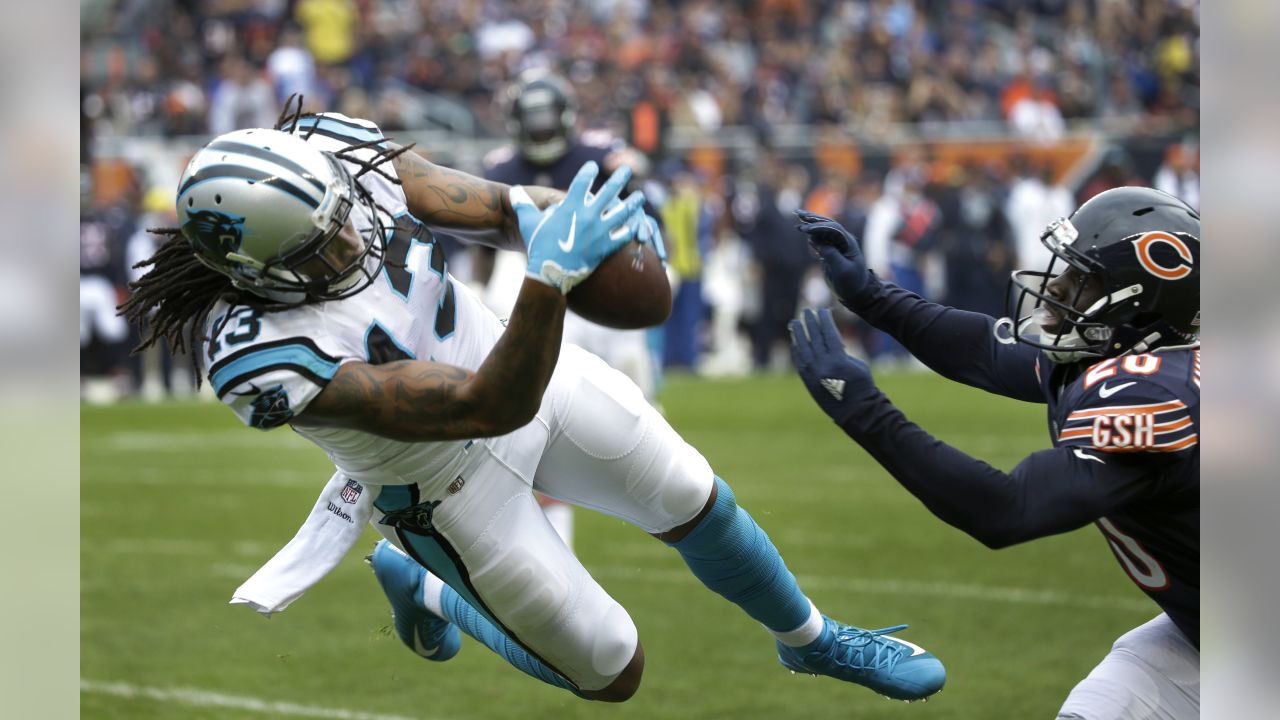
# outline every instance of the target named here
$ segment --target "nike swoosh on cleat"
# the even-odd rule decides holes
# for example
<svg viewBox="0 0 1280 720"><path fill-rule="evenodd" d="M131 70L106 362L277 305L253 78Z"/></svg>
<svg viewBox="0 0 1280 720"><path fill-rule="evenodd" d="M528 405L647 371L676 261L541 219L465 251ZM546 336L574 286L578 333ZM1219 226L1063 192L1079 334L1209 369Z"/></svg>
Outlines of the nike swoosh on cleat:
<svg viewBox="0 0 1280 720"><path fill-rule="evenodd" d="M576 212L571 217L571 225L567 239L558 242L560 249L564 252L570 252L573 248L575 243L576 225Z"/></svg>
<svg viewBox="0 0 1280 720"><path fill-rule="evenodd" d="M909 641L896 637L891 638L897 642L912 648L913 651L911 655L912 657L926 653L926 650L919 646Z"/></svg>
<svg viewBox="0 0 1280 720"><path fill-rule="evenodd" d="M844 389L846 385L846 381L842 379L825 378L820 380L820 384L838 401L842 401Z"/></svg>
<svg viewBox="0 0 1280 720"><path fill-rule="evenodd" d="M428 658L435 654L440 649L439 645L428 648L422 644L418 630L415 626L413 630L414 649L417 654Z"/></svg>
<svg viewBox="0 0 1280 720"><path fill-rule="evenodd" d="M1136 381L1130 381L1110 388L1104 383L1099 389L1098 393L1099 397L1105 399L1126 388L1135 384L1136 384Z"/></svg>

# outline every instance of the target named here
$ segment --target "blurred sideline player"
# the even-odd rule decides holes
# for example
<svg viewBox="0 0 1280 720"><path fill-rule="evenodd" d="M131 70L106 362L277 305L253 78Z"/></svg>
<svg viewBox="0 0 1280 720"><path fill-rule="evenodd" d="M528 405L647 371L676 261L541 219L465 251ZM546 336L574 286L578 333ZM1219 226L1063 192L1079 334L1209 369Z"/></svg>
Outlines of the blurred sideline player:
<svg viewBox="0 0 1280 720"><path fill-rule="evenodd" d="M877 389L866 365L846 355L829 311L805 311L805 322L792 321L794 359L808 390L828 415L938 517L994 549L1095 524L1128 576L1163 610L1155 619L1121 636L1101 663L1073 689L1057 716L1063 719L1109 720L1199 718L1199 647L1200 221L1197 213L1173 196L1148 188L1122 187L1095 195L1068 218L1051 223L1041 239L1052 255L1044 272L1015 271L1008 319L1001 320L930 303L869 273L857 241L835 221L801 211L799 229L806 233L835 292L850 310L903 343L917 358L944 377L1018 400L1047 403L1052 449L1035 452L1007 474L948 446L912 423ZM1018 307L1035 307L1031 316L1017 318Z"/></svg>
<svg viewBox="0 0 1280 720"><path fill-rule="evenodd" d="M539 67L522 73L501 98L508 117L508 128L514 142L491 151L483 160L485 179L509 185L535 185L565 190L583 163L595 161L603 169L591 191L597 193L606 176L625 164L631 168L636 178L644 176L648 159L607 132L596 130L579 132L576 94L566 78ZM564 341L586 349L635 381L651 404L655 401L656 384L654 362L646 340L646 330L616 330L592 323L570 311L565 316ZM521 253L476 246L471 251L483 258L476 263L479 279L484 281L484 303L500 317L507 317L513 307L525 263ZM571 506L540 494L538 500L560 536L572 548L574 523Z"/></svg>
<svg viewBox="0 0 1280 720"><path fill-rule="evenodd" d="M702 457L645 400L633 382L590 353L561 341L567 292L646 228L642 194L618 198L631 173L625 165L593 196L587 192L599 168L587 162L565 192L485 181L432 163L389 141L374 123L337 114L301 114L301 102L272 129L241 130L217 137L195 154L181 177L176 198L180 228L157 231L168 236L122 310L149 330L140 350L164 337L204 363L217 396L247 425L265 430L286 425L324 450L338 468L294 540L235 592L234 601L265 613L280 611L341 562L368 522L384 536L369 559L393 610L397 635L420 658L446 662L459 651L462 630L531 677L589 700L622 702L637 692L645 663L638 632L627 611L600 586L556 534L532 497L535 489L625 520L676 550L698 580L769 629L779 661L793 671L830 676L908 701L940 690L946 671L936 657L892 634L906 626L867 631L827 619L804 594L773 544ZM526 273L509 322L502 324L471 290L455 281L433 233L527 251Z"/></svg>
<svg viewBox="0 0 1280 720"><path fill-rule="evenodd" d="M120 208L96 210L91 207L88 185L82 187L80 224L79 325L80 351L81 397L88 400L106 399L126 394L130 389L124 361L127 353L128 324L117 315L116 307L124 291L126 279L122 236L128 232L128 222ZM92 377L110 377L110 389L101 393L87 380Z"/></svg>

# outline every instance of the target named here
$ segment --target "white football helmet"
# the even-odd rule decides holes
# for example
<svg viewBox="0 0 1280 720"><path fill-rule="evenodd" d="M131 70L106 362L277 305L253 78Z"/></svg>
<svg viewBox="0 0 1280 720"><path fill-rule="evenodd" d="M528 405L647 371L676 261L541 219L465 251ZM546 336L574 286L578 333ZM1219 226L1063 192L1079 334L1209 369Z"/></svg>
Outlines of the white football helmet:
<svg viewBox="0 0 1280 720"><path fill-rule="evenodd" d="M201 263L229 277L235 286L272 302L288 304L337 299L355 294L369 285L381 270L385 240L372 199L334 155L320 150L291 133L269 129L238 130L216 137L193 156L182 176L176 196L177 212L182 231ZM342 233L353 207L370 214L370 231L361 237L358 251L351 247L350 232Z"/></svg>

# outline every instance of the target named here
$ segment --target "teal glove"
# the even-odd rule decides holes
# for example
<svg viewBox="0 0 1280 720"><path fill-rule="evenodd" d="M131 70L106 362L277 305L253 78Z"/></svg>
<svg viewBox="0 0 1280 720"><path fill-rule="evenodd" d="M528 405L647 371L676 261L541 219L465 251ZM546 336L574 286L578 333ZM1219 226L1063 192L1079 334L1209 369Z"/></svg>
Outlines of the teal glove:
<svg viewBox="0 0 1280 720"><path fill-rule="evenodd" d="M667 255L661 232L660 223L652 216L642 211L631 216L627 223L626 229L630 231L639 244L651 244L661 262L665 264L667 260ZM614 200L610 205L610 211L622 204L621 200ZM613 237L618 238L624 229L614 230Z"/></svg>
<svg viewBox="0 0 1280 720"><path fill-rule="evenodd" d="M659 259L665 264L667 261L667 254L664 243L659 222L654 218L648 214L644 214L639 231L636 236L637 240L643 244L647 243L652 244Z"/></svg>
<svg viewBox="0 0 1280 720"><path fill-rule="evenodd" d="M588 191L599 170L595 162L588 162L578 172L561 202L542 212L521 186L511 187L510 197L528 253L527 276L551 286L565 294L591 274L604 260L634 238L640 223L636 215L642 213L644 194L637 191L618 203L618 195L631 177L631 170L624 166L612 175L597 195L592 196Z"/></svg>

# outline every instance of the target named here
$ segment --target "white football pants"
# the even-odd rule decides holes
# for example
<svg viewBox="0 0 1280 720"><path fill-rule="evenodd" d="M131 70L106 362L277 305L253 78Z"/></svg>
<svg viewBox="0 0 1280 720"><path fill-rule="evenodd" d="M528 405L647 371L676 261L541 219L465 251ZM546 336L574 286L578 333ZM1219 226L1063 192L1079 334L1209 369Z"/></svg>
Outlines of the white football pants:
<svg viewBox="0 0 1280 720"><path fill-rule="evenodd" d="M1115 642L1111 651L1071 692L1057 716L1059 720L1194 720L1200 717L1200 680L1199 651L1177 628L1164 613L1125 634Z"/></svg>
<svg viewBox="0 0 1280 720"><path fill-rule="evenodd" d="M636 627L625 610L592 578L549 523L533 496L534 489L561 500L618 517L650 533L664 532L689 521L704 507L715 481L709 464L647 403L638 387L621 373L578 347L565 345L535 421L512 434L472 445L457 478L383 489L376 504L386 513L401 494L400 506L437 502L415 525L392 527L375 521L378 530L441 578L531 653L584 690L599 690L612 682L631 660L638 642Z"/></svg>

